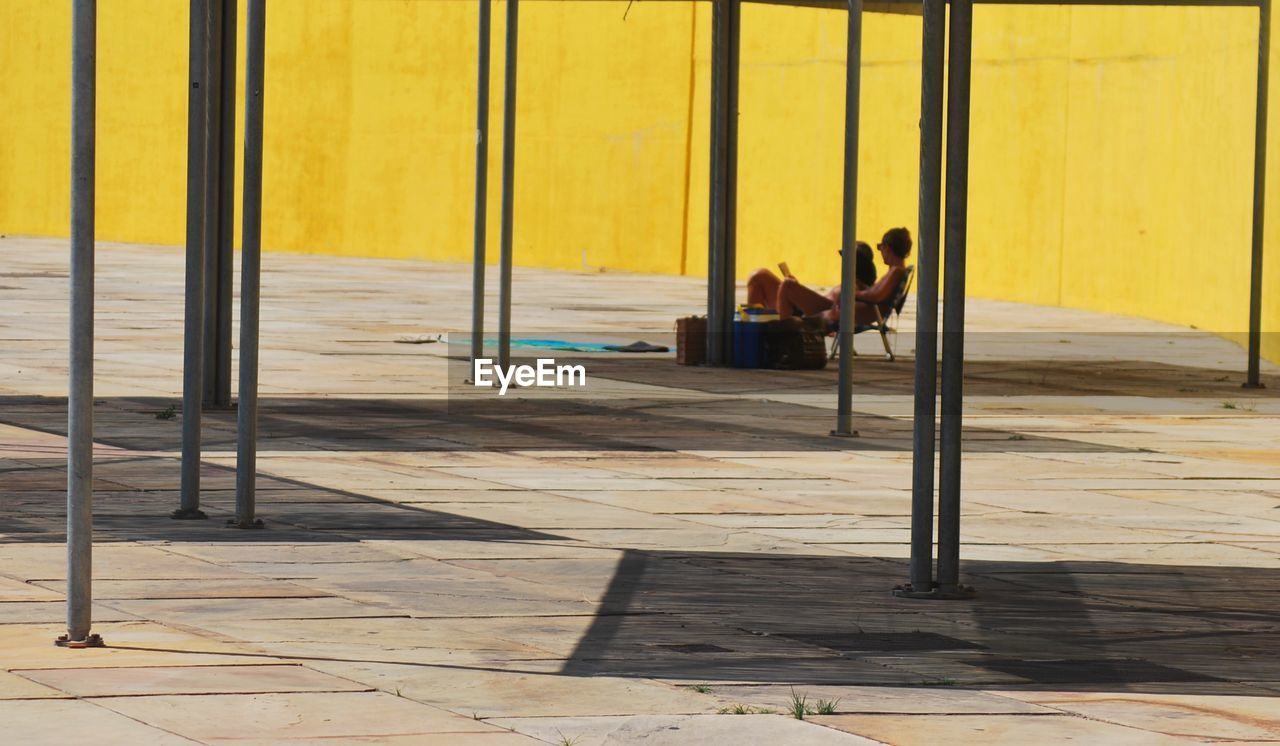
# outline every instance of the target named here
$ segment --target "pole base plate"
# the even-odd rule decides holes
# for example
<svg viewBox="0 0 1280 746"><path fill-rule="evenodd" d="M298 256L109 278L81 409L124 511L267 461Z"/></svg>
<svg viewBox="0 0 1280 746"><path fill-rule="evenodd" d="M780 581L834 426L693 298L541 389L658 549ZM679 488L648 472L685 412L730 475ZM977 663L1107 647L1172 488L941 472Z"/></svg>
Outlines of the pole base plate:
<svg viewBox="0 0 1280 746"><path fill-rule="evenodd" d="M1242 384L1242 388L1247 389L1265 389L1266 385L1262 382L1254 383L1246 382Z"/></svg>
<svg viewBox="0 0 1280 746"><path fill-rule="evenodd" d="M860 437L859 433L855 430L851 430L847 432L843 432L838 430L830 430L829 435L833 437L844 437L853 438Z"/></svg>
<svg viewBox="0 0 1280 746"><path fill-rule="evenodd" d="M207 519L207 515L198 508L181 508L171 512L170 517L176 520L202 520Z"/></svg>
<svg viewBox="0 0 1280 746"><path fill-rule="evenodd" d="M260 519L254 519L247 521L242 521L238 519L229 519L226 523L226 527L241 529L264 529L264 522Z"/></svg>
<svg viewBox="0 0 1280 746"><path fill-rule="evenodd" d="M961 584L952 589L941 589L937 583L933 583L931 588L927 590L917 590L910 584L896 586L892 592L893 597L920 600L962 600L974 598L976 594L974 587Z"/></svg>
<svg viewBox="0 0 1280 746"><path fill-rule="evenodd" d="M98 647L104 647L105 643L99 634L90 634L82 640L71 640L68 634L59 635L55 640L55 646L73 649L78 649Z"/></svg>

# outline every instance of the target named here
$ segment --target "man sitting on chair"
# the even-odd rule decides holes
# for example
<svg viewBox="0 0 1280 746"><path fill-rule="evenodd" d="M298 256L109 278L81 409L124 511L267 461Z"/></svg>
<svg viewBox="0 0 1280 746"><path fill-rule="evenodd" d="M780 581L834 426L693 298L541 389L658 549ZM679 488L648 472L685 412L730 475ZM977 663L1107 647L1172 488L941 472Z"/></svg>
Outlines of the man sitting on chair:
<svg viewBox="0 0 1280 746"><path fill-rule="evenodd" d="M793 277L780 278L767 269L761 268L752 273L747 282L747 304L776 308L780 318L796 316L821 316L827 330L838 329L842 288L838 285L823 294L801 284ZM905 261L912 248L912 240L909 232L904 226L886 231L877 248L888 269L882 277L875 279L874 265L864 260L861 249L867 244L859 244L857 283L855 295L855 323L859 325L876 323L875 307L892 301L906 273ZM872 270L868 283L865 268L868 263Z"/></svg>

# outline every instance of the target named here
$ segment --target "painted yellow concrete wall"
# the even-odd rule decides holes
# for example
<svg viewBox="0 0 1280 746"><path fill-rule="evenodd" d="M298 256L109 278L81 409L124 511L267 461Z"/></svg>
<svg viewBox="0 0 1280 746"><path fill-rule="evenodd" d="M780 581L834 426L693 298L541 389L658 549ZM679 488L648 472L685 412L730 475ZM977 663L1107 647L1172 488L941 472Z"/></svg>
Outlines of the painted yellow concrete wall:
<svg viewBox="0 0 1280 746"><path fill-rule="evenodd" d="M1131 313L1235 334L1245 329L1257 12L1242 9L982 8L976 10L969 289L974 295ZM264 245L270 250L453 260L471 256L476 4L471 0L272 0L268 28ZM520 264L697 275L705 272L711 10L708 3L593 1L522 4L515 248ZM786 259L799 276L821 284L836 278L840 220L845 42L843 13L747 4L743 11L739 241L739 274ZM100 0L99 235L103 239L179 245L184 237L187 4L176 0ZM3 0L0 14L0 233L65 235L68 209L69 4L37 0ZM866 18L858 234L873 241L887 226L916 226L920 33L918 17L875 14ZM504 6L495 2L490 225L496 255ZM1280 251L1271 249L1266 265L1266 330L1280 333ZM1280 241L1280 216L1273 187L1267 243ZM1280 358L1280 345L1268 338L1268 355ZM1280 158L1272 136L1272 173Z"/></svg>

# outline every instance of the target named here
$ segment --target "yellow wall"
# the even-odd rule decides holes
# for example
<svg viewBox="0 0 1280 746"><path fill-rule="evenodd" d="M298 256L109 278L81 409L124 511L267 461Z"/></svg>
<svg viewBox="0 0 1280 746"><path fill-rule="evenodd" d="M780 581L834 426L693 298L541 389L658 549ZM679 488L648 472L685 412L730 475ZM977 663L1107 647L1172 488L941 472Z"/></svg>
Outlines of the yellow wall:
<svg viewBox="0 0 1280 746"><path fill-rule="evenodd" d="M1246 328L1257 12L1244 9L1139 9L982 6L975 17L969 289L978 296L1119 311L1238 334ZM472 0L272 0L268 28L264 244L271 250L461 260L471 256L476 3ZM515 249L519 264L701 275L706 271L710 4L598 2L529 2L522 5ZM739 234L739 274L786 259L801 277L822 284L838 275L845 43L843 12L751 5L743 9ZM179 244L184 236L187 4L176 0L100 0L99 234L102 239ZM3 0L0 14L0 233L65 235L68 209L69 4L42 0ZM870 240L892 225L916 226L920 33L918 16L869 15L865 28L858 234ZM504 4L495 2L490 231L496 255ZM1269 251L1264 329L1280 333L1280 251ZM1280 217L1273 185L1267 243L1280 240ZM1268 356L1280 358L1280 344L1268 338ZM1280 161L1272 136L1272 173Z"/></svg>

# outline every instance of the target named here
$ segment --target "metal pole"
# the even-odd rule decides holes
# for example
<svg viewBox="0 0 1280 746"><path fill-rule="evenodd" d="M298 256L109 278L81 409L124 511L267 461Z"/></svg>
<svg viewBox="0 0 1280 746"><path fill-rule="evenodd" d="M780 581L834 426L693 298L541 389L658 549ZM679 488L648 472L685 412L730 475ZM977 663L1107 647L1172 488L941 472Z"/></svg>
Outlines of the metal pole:
<svg viewBox="0 0 1280 746"><path fill-rule="evenodd" d="M222 112L221 90L222 86L222 10L225 0L207 0L209 7L209 19L204 89L207 112L204 138L205 162L203 239L204 249L204 301L203 322L204 365L202 406L207 407L220 406L217 393L219 358L218 324L219 302L222 292L219 269L219 221L221 192L220 175L220 151Z"/></svg>
<svg viewBox="0 0 1280 746"><path fill-rule="evenodd" d="M483 346L485 295L488 148L489 132L490 55L491 39L491 0L479 0L479 9L476 159L472 301L471 362L484 356Z"/></svg>
<svg viewBox="0 0 1280 746"><path fill-rule="evenodd" d="M206 209L205 189L206 155L205 140L208 129L208 108L206 104L206 77L211 5L207 0L190 0L189 114L188 126L186 277L181 485L180 507L171 516L180 519L202 519L206 517L200 508L201 405L203 392L203 354L205 270L204 262Z"/></svg>
<svg viewBox="0 0 1280 746"><path fill-rule="evenodd" d="M1245 386L1249 388L1261 388L1260 373L1263 256L1265 204L1266 158L1268 122L1270 10L1270 0L1259 0L1259 38L1256 109L1252 224L1247 377Z"/></svg>
<svg viewBox="0 0 1280 746"><path fill-rule="evenodd" d="M900 596L927 595L933 591L933 533L936 395L937 387L937 328L939 237L941 198L942 116L946 0L923 0L921 136L917 286L916 356L914 378L913 456L910 584L895 591Z"/></svg>
<svg viewBox="0 0 1280 746"><path fill-rule="evenodd" d="M736 300L736 230L738 139L741 0L728 0L728 43L727 47L725 105L726 151L724 191L724 241L720 269L721 291L720 332L722 341L720 365L733 365L733 318Z"/></svg>
<svg viewBox="0 0 1280 746"><path fill-rule="evenodd" d="M246 23L246 82L243 203L239 388L237 424L236 517L229 523L239 528L260 528L264 524L255 518L258 393L261 243L265 31L266 0L248 0Z"/></svg>
<svg viewBox="0 0 1280 746"><path fill-rule="evenodd" d="M510 346L512 269L513 202L515 151L516 99L518 36L518 0L507 0L502 159L502 176L500 254L499 363L505 368L510 365Z"/></svg>
<svg viewBox="0 0 1280 746"><path fill-rule="evenodd" d="M839 362L837 425L832 435L845 436L857 435L852 426L853 352L855 319L856 261L856 227L858 176L858 155L860 104L860 83L862 16L862 0L849 0L847 42L845 136L841 279L841 297L839 342L841 351Z"/></svg>
<svg viewBox="0 0 1280 746"><path fill-rule="evenodd" d="M93 413L94 286L96 110L96 0L75 0L73 7L70 269L70 287L67 501L67 632L55 642L66 647L101 646L102 640L91 632Z"/></svg>
<svg viewBox="0 0 1280 746"><path fill-rule="evenodd" d="M950 49L949 60L946 165L945 280L943 320L941 423L938 523L938 594L942 597L955 597L970 592L959 584L960 522L966 255L973 0L950 0Z"/></svg>
<svg viewBox="0 0 1280 746"><path fill-rule="evenodd" d="M213 405L225 408L231 406L232 302L234 252L233 248L235 179L236 52L237 0L222 0L220 57L221 65L218 88L220 125L218 129L218 176L216 182L219 188L217 219L216 265L215 346Z"/></svg>
<svg viewBox="0 0 1280 746"><path fill-rule="evenodd" d="M721 365L724 361L724 288L727 209L728 177L728 83L730 19L729 0L713 0L712 40L710 170L707 319L706 364Z"/></svg>

